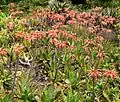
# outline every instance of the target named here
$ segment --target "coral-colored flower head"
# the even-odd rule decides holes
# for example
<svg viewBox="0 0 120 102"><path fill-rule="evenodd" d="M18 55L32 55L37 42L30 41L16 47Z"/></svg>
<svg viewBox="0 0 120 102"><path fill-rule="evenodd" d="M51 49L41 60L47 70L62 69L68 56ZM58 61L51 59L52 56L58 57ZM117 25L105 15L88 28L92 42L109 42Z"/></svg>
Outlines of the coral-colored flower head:
<svg viewBox="0 0 120 102"><path fill-rule="evenodd" d="M102 36L97 36L96 39L97 43L102 43L104 39Z"/></svg>
<svg viewBox="0 0 120 102"><path fill-rule="evenodd" d="M117 77L117 72L114 70L105 70L103 74L104 76L109 78L110 76L112 79L116 79Z"/></svg>
<svg viewBox="0 0 120 102"><path fill-rule="evenodd" d="M74 34L68 34L68 38L75 40L76 39L76 35Z"/></svg>
<svg viewBox="0 0 120 102"><path fill-rule="evenodd" d="M19 37L20 38L24 38L25 34L23 32L19 32L14 35L18 38Z"/></svg>
<svg viewBox="0 0 120 102"><path fill-rule="evenodd" d="M54 20L63 21L64 21L64 16L59 14L55 14L53 17Z"/></svg>
<svg viewBox="0 0 120 102"><path fill-rule="evenodd" d="M7 50L2 48L0 48L0 56L3 56L7 54Z"/></svg>
<svg viewBox="0 0 120 102"><path fill-rule="evenodd" d="M93 78L97 79L100 73L97 69L92 69L88 71L88 76Z"/></svg>
<svg viewBox="0 0 120 102"><path fill-rule="evenodd" d="M49 42L55 46L58 46L59 41L55 38L54 39L50 39L50 41Z"/></svg>
<svg viewBox="0 0 120 102"><path fill-rule="evenodd" d="M103 52L98 52L97 55L97 56L100 60L103 56Z"/></svg>
<svg viewBox="0 0 120 102"><path fill-rule="evenodd" d="M61 49L66 47L67 45L66 41L61 41L63 42L59 42L58 45L59 46L55 46L60 49Z"/></svg>
<svg viewBox="0 0 120 102"><path fill-rule="evenodd" d="M86 46L93 46L94 44L94 43L92 39L85 39L85 42Z"/></svg>
<svg viewBox="0 0 120 102"><path fill-rule="evenodd" d="M74 20L69 20L67 23L70 25L75 25L76 23L76 21Z"/></svg>

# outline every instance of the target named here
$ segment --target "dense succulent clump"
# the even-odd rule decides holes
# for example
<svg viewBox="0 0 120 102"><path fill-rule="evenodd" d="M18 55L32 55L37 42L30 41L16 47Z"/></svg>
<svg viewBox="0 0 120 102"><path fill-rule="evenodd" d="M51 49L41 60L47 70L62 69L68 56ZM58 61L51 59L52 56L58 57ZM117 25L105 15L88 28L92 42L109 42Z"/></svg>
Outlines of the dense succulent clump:
<svg viewBox="0 0 120 102"><path fill-rule="evenodd" d="M48 8L37 8L29 11L29 13L24 12L13 3L10 3L8 11L9 11L8 16L2 17L3 23L0 33L0 90L0 100L6 102L6 100L14 102L20 101L31 102L57 102L55 101L64 102L99 102L101 101L106 102L110 102L115 100L119 101L119 91L120 83L119 79L120 75L119 70L119 47L109 41L117 38L115 37L116 29L114 25L120 20L116 17L103 15L101 7L95 7L88 11L79 12L79 11L68 8L62 8L56 11L53 11Z"/></svg>
<svg viewBox="0 0 120 102"><path fill-rule="evenodd" d="M81 26L85 28L89 34L98 35L99 35L111 40L116 40L116 37L114 25L115 24L119 21L115 18L110 16L106 16L102 15L101 10L103 9L99 7L95 7L97 8L93 8L90 12L80 12L80 13L76 11L67 9L68 8L65 8L58 13L60 14L56 14L56 13L51 11L47 11L43 13L42 12L44 11L34 11L33 14L35 19L39 19L38 22L46 23L48 25L54 27L59 28L59 26L70 25L76 25Z"/></svg>

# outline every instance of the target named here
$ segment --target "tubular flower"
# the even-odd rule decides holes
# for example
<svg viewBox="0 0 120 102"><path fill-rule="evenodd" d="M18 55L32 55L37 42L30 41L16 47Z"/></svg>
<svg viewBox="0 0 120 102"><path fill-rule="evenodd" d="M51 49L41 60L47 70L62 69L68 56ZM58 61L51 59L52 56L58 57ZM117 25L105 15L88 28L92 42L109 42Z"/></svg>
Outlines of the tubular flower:
<svg viewBox="0 0 120 102"><path fill-rule="evenodd" d="M70 12L68 13L71 18L74 18L76 16L77 12L74 10L70 10L72 11L68 11Z"/></svg>
<svg viewBox="0 0 120 102"><path fill-rule="evenodd" d="M68 38L71 39L75 40L76 39L76 35L74 34L68 34Z"/></svg>
<svg viewBox="0 0 120 102"><path fill-rule="evenodd" d="M103 74L104 76L109 78L110 76L112 79L116 79L117 77L117 72L114 70L105 70L105 72Z"/></svg>
<svg viewBox="0 0 120 102"><path fill-rule="evenodd" d="M99 49L103 49L103 48L102 44L99 44L99 43L95 46Z"/></svg>
<svg viewBox="0 0 120 102"><path fill-rule="evenodd" d="M99 75L99 71L95 69L92 69L88 71L88 76L93 78L97 79Z"/></svg>
<svg viewBox="0 0 120 102"><path fill-rule="evenodd" d="M32 31L29 35L25 35L24 38L24 40L31 41L39 39L42 39L45 35L45 33L41 31Z"/></svg>
<svg viewBox="0 0 120 102"><path fill-rule="evenodd" d="M75 25L76 23L76 21L74 20L69 20L67 23L70 25Z"/></svg>
<svg viewBox="0 0 120 102"><path fill-rule="evenodd" d="M104 39L102 36L97 36L96 39L97 43L102 43Z"/></svg>
<svg viewBox="0 0 120 102"><path fill-rule="evenodd" d="M56 14L53 16L54 20L63 21L64 21L64 16L59 14Z"/></svg>
<svg viewBox="0 0 120 102"><path fill-rule="evenodd" d="M98 52L97 55L97 56L100 60L103 56L103 52Z"/></svg>
<svg viewBox="0 0 120 102"><path fill-rule="evenodd" d="M11 30L15 27L14 26L13 22L8 22L6 25L9 30Z"/></svg>
<svg viewBox="0 0 120 102"><path fill-rule="evenodd" d="M14 35L18 38L24 38L25 34L23 32L19 32Z"/></svg>
<svg viewBox="0 0 120 102"><path fill-rule="evenodd" d="M63 30L60 31L63 38L67 36L67 32Z"/></svg>
<svg viewBox="0 0 120 102"><path fill-rule="evenodd" d="M93 27L88 27L87 31L88 31L89 34L91 34L95 33L95 31Z"/></svg>
<svg viewBox="0 0 120 102"><path fill-rule="evenodd" d="M49 30L47 33L49 34L47 35L53 38L55 38L57 36L58 30L59 29L54 29L56 30Z"/></svg>
<svg viewBox="0 0 120 102"><path fill-rule="evenodd" d="M50 41L49 42L55 46L58 46L59 41L55 38L54 39L50 39Z"/></svg>
<svg viewBox="0 0 120 102"><path fill-rule="evenodd" d="M66 41L62 41L61 43L60 41L56 47L60 49L65 48L67 45Z"/></svg>
<svg viewBox="0 0 120 102"><path fill-rule="evenodd" d="M0 48L0 56L3 56L7 54L7 50L2 48Z"/></svg>
<svg viewBox="0 0 120 102"><path fill-rule="evenodd" d="M85 39L85 43L87 47L89 46L93 46L94 44L93 40L89 39Z"/></svg>
<svg viewBox="0 0 120 102"><path fill-rule="evenodd" d="M75 50L75 46L71 45L69 47L72 51Z"/></svg>
<svg viewBox="0 0 120 102"><path fill-rule="evenodd" d="M33 39L40 39L45 36L44 32L40 31L34 31L30 33L31 37L33 37Z"/></svg>
<svg viewBox="0 0 120 102"><path fill-rule="evenodd" d="M64 28L66 26L62 24L64 23L60 22L57 22L56 24L51 27L55 29L62 28Z"/></svg>
<svg viewBox="0 0 120 102"><path fill-rule="evenodd" d="M58 40L54 38L55 39L50 39L50 43L54 45L55 47L59 49L64 48L67 46L67 42L65 41L58 41Z"/></svg>

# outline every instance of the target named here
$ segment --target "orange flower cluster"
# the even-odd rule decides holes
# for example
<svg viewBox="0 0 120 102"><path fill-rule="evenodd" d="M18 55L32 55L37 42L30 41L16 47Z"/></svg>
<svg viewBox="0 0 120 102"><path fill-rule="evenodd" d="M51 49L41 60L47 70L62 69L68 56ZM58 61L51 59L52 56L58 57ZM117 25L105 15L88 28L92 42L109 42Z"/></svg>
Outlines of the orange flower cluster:
<svg viewBox="0 0 120 102"><path fill-rule="evenodd" d="M23 38L25 40L30 41L34 40L41 39L45 36L45 33L41 31L31 31L29 35L26 34L22 32L19 32L15 34L16 38Z"/></svg>
<svg viewBox="0 0 120 102"><path fill-rule="evenodd" d="M77 23L76 20L69 20L67 23L70 25L75 25Z"/></svg>
<svg viewBox="0 0 120 102"><path fill-rule="evenodd" d="M93 40L89 39L85 39L85 43L86 45L85 46L87 47L95 45L94 44Z"/></svg>
<svg viewBox="0 0 120 102"><path fill-rule="evenodd" d="M53 38L58 37L58 34L56 34L60 31L57 29L53 30L50 30L47 32L49 37Z"/></svg>
<svg viewBox="0 0 120 102"><path fill-rule="evenodd" d="M100 44L103 42L104 38L101 36L97 36L96 38L96 42Z"/></svg>
<svg viewBox="0 0 120 102"><path fill-rule="evenodd" d="M63 22L58 22L52 26L53 29L64 28L65 28L65 24L64 26Z"/></svg>
<svg viewBox="0 0 120 102"><path fill-rule="evenodd" d="M103 56L103 52L98 51L100 52L97 53L97 56L100 60Z"/></svg>
<svg viewBox="0 0 120 102"><path fill-rule="evenodd" d="M70 34L69 34L64 30L52 29L53 30L48 30L47 33L50 38L60 38L61 35L63 38L68 38L74 40L76 40L76 35L72 33Z"/></svg>
<svg viewBox="0 0 120 102"><path fill-rule="evenodd" d="M103 37L107 37L105 38L112 39L110 38L112 37L108 36L108 34L111 35L111 34L113 31L113 23L114 25L117 21L117 19L113 17L109 16L102 16L101 11L102 8L95 7L97 8L93 8L92 12L84 12L76 14L76 18L80 25L81 25L86 28L89 34L98 35L102 35Z"/></svg>
<svg viewBox="0 0 120 102"><path fill-rule="evenodd" d="M45 33L41 31L32 31L30 34L25 36L24 39L28 41L37 40L38 39L42 39L45 35Z"/></svg>
<svg viewBox="0 0 120 102"><path fill-rule="evenodd" d="M25 37L25 33L21 32L19 32L15 34L15 37L18 38L24 38Z"/></svg>
<svg viewBox="0 0 120 102"><path fill-rule="evenodd" d="M101 16L100 19L102 24L105 25L114 24L116 21L116 19L110 16Z"/></svg>
<svg viewBox="0 0 120 102"><path fill-rule="evenodd" d="M100 74L98 70L94 69L92 69L88 71L88 76L93 78L97 79L99 75Z"/></svg>
<svg viewBox="0 0 120 102"><path fill-rule="evenodd" d="M104 70L106 71L102 74L105 76L109 78L110 76L112 79L116 79L117 77L117 72L113 70Z"/></svg>
<svg viewBox="0 0 120 102"><path fill-rule="evenodd" d="M51 39L50 42L52 44L57 48L60 49L65 48L67 46L67 42L65 41L58 41L58 40L54 38L55 39Z"/></svg>
<svg viewBox="0 0 120 102"><path fill-rule="evenodd" d="M60 21L64 21L64 16L59 14L54 14L52 18L54 20Z"/></svg>
<svg viewBox="0 0 120 102"><path fill-rule="evenodd" d="M104 41L104 38L101 36L96 36L94 40L92 39L85 39L85 45L83 47L86 52L89 52L91 50L89 49L95 50L97 55L95 56L100 60L103 58L104 54L102 42Z"/></svg>
<svg viewBox="0 0 120 102"><path fill-rule="evenodd" d="M105 37L109 34L110 34L114 31L115 31L113 26L117 21L117 19L113 17L103 16L101 12L102 8L100 7L96 7L94 8L89 12L80 12L80 13L74 10L69 10L68 8L64 8L56 13L57 12L55 12L48 10L39 10L33 11L33 16L30 18L38 19L36 20L40 23L43 22L55 29L60 28L62 28L66 26L67 25L73 26L75 24L79 25L83 27L87 30L89 34L98 35L103 35L101 36Z"/></svg>
<svg viewBox="0 0 120 102"><path fill-rule="evenodd" d="M0 56L3 56L7 54L8 53L6 49L0 48Z"/></svg>
<svg viewBox="0 0 120 102"><path fill-rule="evenodd" d="M118 76L117 77L117 72L114 70L108 70L102 71L102 72L96 69L92 69L88 71L88 76L96 79L102 74L104 76L108 78L116 79Z"/></svg>

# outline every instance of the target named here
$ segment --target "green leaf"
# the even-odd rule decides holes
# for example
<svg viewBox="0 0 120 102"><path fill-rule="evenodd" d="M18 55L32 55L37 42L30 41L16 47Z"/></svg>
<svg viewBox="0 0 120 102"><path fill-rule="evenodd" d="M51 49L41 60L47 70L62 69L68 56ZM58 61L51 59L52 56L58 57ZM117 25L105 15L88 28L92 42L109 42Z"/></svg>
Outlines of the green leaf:
<svg viewBox="0 0 120 102"><path fill-rule="evenodd" d="M111 102L108 96L105 92L104 90L103 93L104 99L105 97L107 101L110 102Z"/></svg>
<svg viewBox="0 0 120 102"><path fill-rule="evenodd" d="M68 79L67 79L64 81L68 84L70 84L70 80Z"/></svg>
<svg viewBox="0 0 120 102"><path fill-rule="evenodd" d="M0 99L0 102L10 102L10 95L6 95L3 99Z"/></svg>

